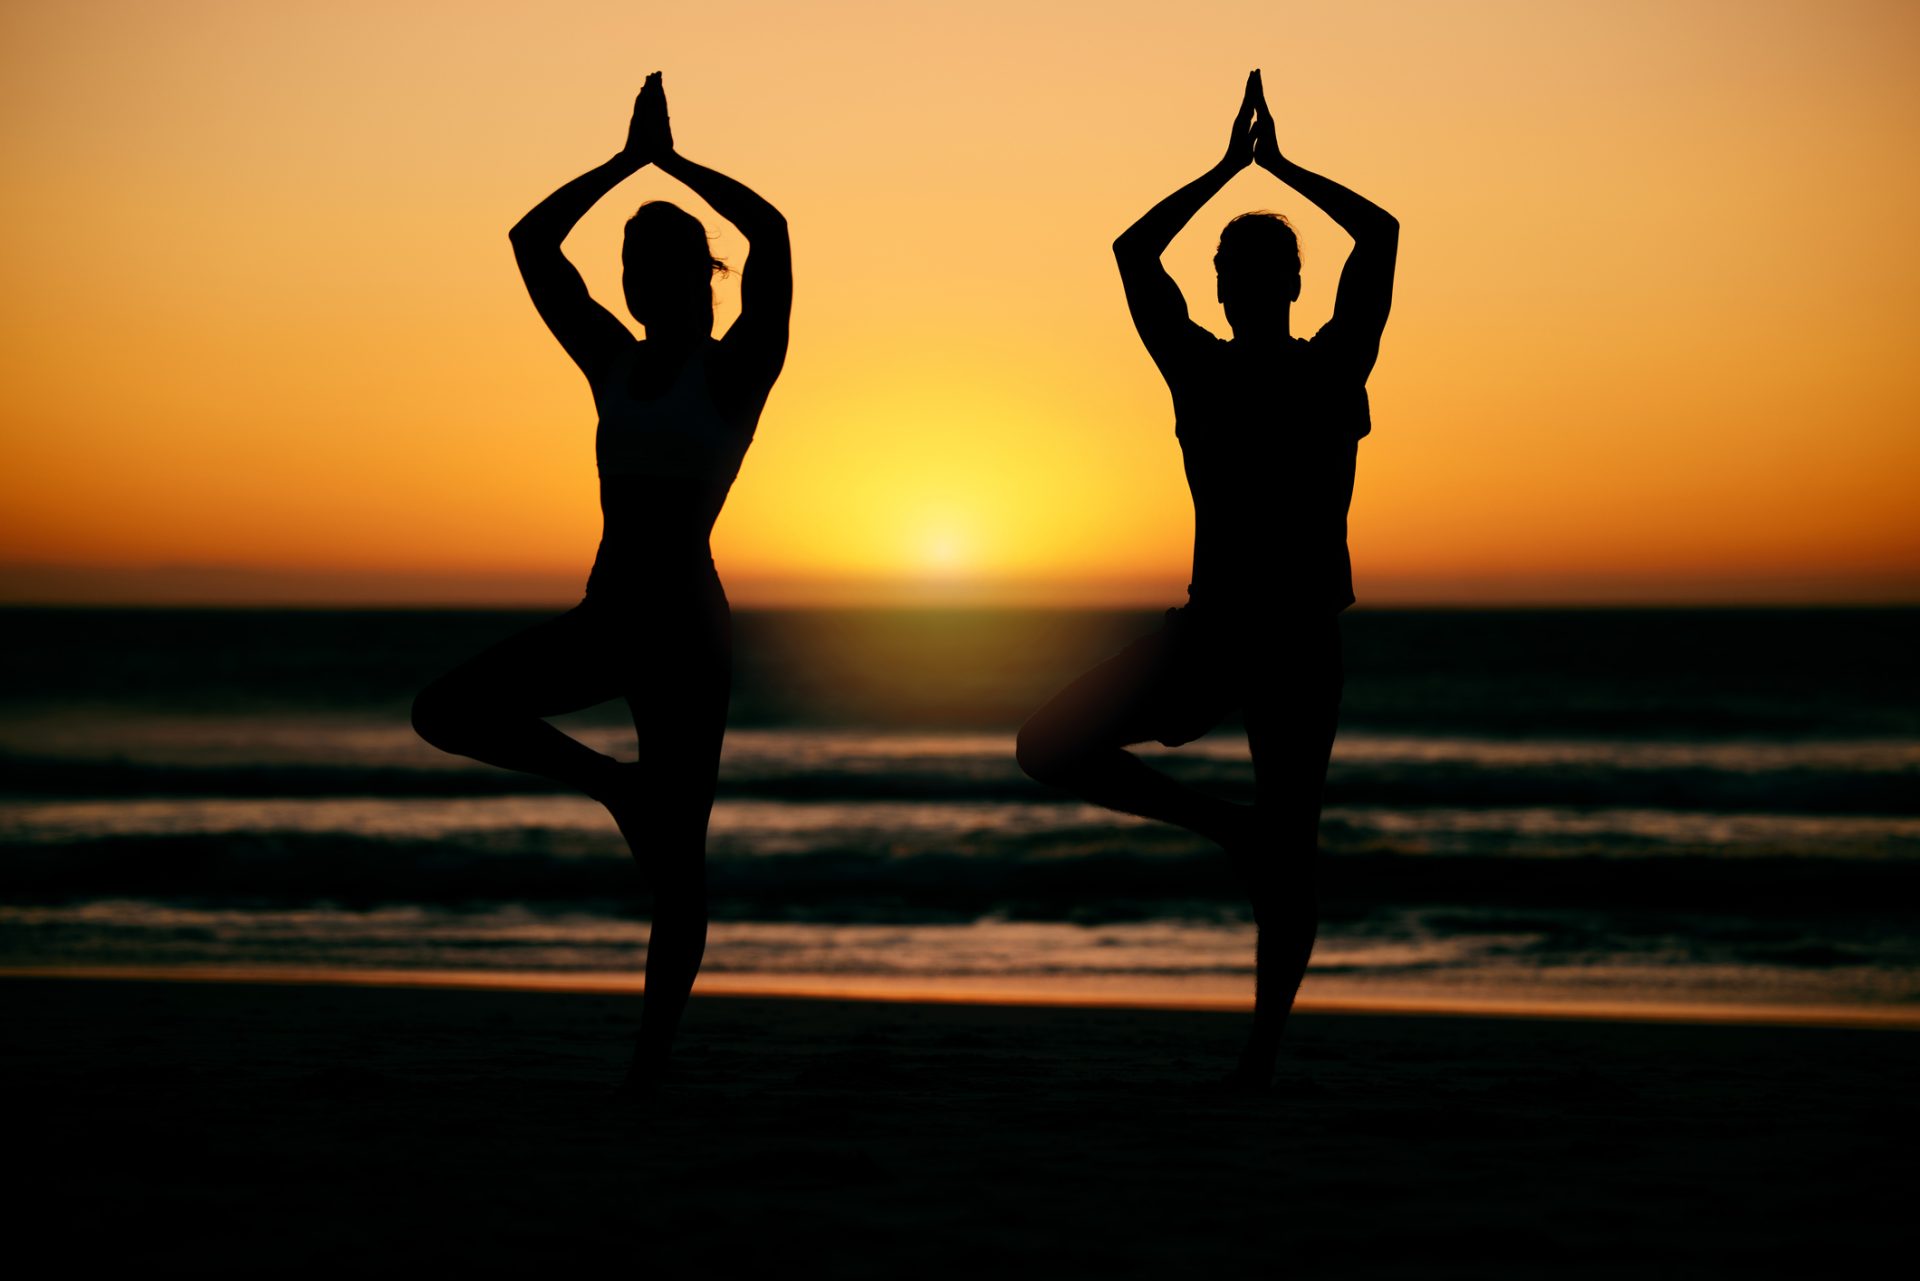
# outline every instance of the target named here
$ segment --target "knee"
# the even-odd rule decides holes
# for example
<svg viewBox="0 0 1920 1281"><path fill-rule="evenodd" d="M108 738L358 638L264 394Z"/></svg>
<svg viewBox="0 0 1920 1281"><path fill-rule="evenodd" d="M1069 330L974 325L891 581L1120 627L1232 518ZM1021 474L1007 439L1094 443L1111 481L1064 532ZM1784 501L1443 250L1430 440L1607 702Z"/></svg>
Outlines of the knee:
<svg viewBox="0 0 1920 1281"><path fill-rule="evenodd" d="M1312 882L1263 873L1250 879L1249 893L1256 923L1263 932L1272 932L1289 937L1311 940L1317 932L1319 913L1317 896Z"/></svg>
<svg viewBox="0 0 1920 1281"><path fill-rule="evenodd" d="M1059 731L1036 718L1023 725L1017 735L1015 755L1017 764L1028 777L1042 783L1059 784L1073 774L1081 754L1075 744Z"/></svg>
<svg viewBox="0 0 1920 1281"><path fill-rule="evenodd" d="M704 851L696 845L690 848L667 849L654 852L652 857L639 860L647 888L654 897L654 920L657 928L663 918L682 922L698 920L704 923L707 910L708 888Z"/></svg>
<svg viewBox="0 0 1920 1281"><path fill-rule="evenodd" d="M435 682L416 696L411 709L411 724L417 735L431 745L444 751L460 753L462 744L468 740L467 717L462 713L459 701L452 696L443 682Z"/></svg>

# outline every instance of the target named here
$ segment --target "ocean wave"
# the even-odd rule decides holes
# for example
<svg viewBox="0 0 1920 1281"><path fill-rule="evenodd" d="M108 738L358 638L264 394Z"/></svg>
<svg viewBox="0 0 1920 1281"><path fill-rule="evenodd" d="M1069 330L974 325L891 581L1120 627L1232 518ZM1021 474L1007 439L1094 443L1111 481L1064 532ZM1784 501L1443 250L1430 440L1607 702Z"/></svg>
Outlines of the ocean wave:
<svg viewBox="0 0 1920 1281"><path fill-rule="evenodd" d="M1889 1010L1920 1004L1920 956L1906 935L1880 932L1873 921L1741 921L1736 918L1610 912L1582 906L1538 909L1384 907L1324 920L1303 994L1309 999L1381 998L1540 1002L1808 1004ZM186 970L199 975L302 976L494 975L523 981L553 974L638 989L651 928L644 919L565 904L415 905L364 908L244 906L109 899L50 905L0 905L0 968L11 970ZM842 922L720 918L711 928L701 985L725 991L730 980L794 990L909 988L1017 998L1021 992L1247 1001L1252 993L1255 928L1242 915L1222 914L1141 921L1038 921L994 915L939 922Z"/></svg>
<svg viewBox="0 0 1920 1281"><path fill-rule="evenodd" d="M559 833L526 833L513 842L415 841L283 832L106 839L8 848L0 858L0 900L15 903L75 901L115 896L174 901L371 906L386 904L587 903L616 914L644 907L645 876L607 841ZM767 857L722 846L707 858L716 915L737 919L956 921L990 915L1039 920L1137 920L1245 912L1244 896L1224 857L1200 851L1181 834L1143 826L1118 842L1109 831L1060 831L1008 842L985 834L919 849L866 845ZM1575 854L1548 859L1415 853L1379 847L1321 856L1320 901L1329 916L1369 912L1383 905L1518 909L1575 905L1619 911L1732 913L1743 918L1812 915L1893 918L1920 892L1920 861L1753 856L1732 861L1704 849L1633 858Z"/></svg>
<svg viewBox="0 0 1920 1281"><path fill-rule="evenodd" d="M1821 859L1920 859L1920 818L1599 807L1332 806L1323 813L1320 845L1333 854L1389 848L1405 853L1543 858L1589 855L1633 857L1707 851L1727 860L1779 855ZM615 857L625 852L604 809L582 797L552 794L475 797L137 797L118 799L0 799L0 848L66 844L111 838L199 837L213 840L270 833L454 842L495 853L566 848ZM900 855L982 848L985 841L1012 853L1021 841L1070 834L1122 848L1169 840L1193 852L1206 848L1196 839L1082 803L1039 798L1024 802L929 799L791 801L727 797L711 808L708 848L719 854L772 857L830 848L888 849Z"/></svg>
<svg viewBox="0 0 1920 1281"><path fill-rule="evenodd" d="M1920 815L1920 769L1833 769L1810 766L1724 768L1680 765L1641 766L1600 761L1519 763L1497 768L1448 760L1371 762L1337 759L1328 777L1328 805L1475 806L1597 806L1825 814ZM13 796L64 797L190 796L283 797L357 796L432 797L550 794L563 790L532 778L474 765L371 765L274 762L201 764L125 759L79 759L0 753L0 788ZM1027 803L1059 798L1021 775L1009 758L941 757L799 764L763 759L725 762L719 782L720 797L823 801L908 799ZM1251 797L1252 768L1243 758L1168 755L1156 761L1177 777L1242 801Z"/></svg>

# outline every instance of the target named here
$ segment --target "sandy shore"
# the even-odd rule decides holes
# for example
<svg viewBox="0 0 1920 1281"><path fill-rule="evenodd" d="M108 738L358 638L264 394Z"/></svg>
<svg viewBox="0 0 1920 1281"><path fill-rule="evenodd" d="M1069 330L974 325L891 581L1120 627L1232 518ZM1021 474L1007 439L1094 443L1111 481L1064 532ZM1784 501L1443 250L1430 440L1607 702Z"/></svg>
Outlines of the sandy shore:
<svg viewBox="0 0 1920 1281"><path fill-rule="evenodd" d="M612 994L15 979L3 980L8 1166L29 1185L12 1199L11 1257L47 1251L66 1271L94 1265L227 1271L639 1267L643 1275L1018 1276L1730 1276L1862 1273L1876 1251L1909 1251L1920 1034L1904 1031L1327 1014L1298 1017L1288 1073L1272 1098L1223 1097L1205 1085L1230 1063L1240 1022L1225 1013L705 997L684 1032L681 1083L644 1110L609 1105L603 1091L622 1065L634 999Z"/></svg>

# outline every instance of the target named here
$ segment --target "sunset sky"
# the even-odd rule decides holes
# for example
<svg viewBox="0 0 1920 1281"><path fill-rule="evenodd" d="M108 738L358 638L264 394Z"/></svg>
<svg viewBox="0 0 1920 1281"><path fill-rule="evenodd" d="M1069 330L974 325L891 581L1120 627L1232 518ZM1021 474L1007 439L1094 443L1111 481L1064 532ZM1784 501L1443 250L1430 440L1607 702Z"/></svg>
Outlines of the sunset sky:
<svg viewBox="0 0 1920 1281"><path fill-rule="evenodd" d="M791 354L714 541L735 602L1173 602L1185 580L1191 524L1166 391L1130 328L1108 245L1148 205L1216 160L1248 68L1262 66L1285 151L1394 211L1404 227L1394 313L1371 385L1376 431L1362 446L1351 537L1362 602L1920 600L1920 7L1909 3L1045 3L427 3L345 0L27 0L0 8L0 326L0 600L563 601L582 584L598 532L589 394L524 297L504 233L535 200L617 150L641 78L663 69L680 151L748 182L789 216L798 276ZM1198 320L1225 333L1207 259L1220 224L1249 207L1285 211L1301 227L1307 268L1296 333L1327 317L1346 237L1275 180L1250 170L1208 207L1168 257ZM567 243L597 296L617 309L619 225L642 198L676 198L709 220L720 255L739 261L741 239L668 179L648 169L605 201Z"/></svg>

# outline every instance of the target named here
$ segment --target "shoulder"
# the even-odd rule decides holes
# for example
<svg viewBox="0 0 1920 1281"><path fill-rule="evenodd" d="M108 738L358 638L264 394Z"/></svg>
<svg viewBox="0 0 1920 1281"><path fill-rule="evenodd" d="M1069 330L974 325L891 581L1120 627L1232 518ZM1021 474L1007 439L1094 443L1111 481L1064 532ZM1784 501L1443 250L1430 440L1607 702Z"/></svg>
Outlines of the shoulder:
<svg viewBox="0 0 1920 1281"><path fill-rule="evenodd" d="M704 387L711 403L726 419L751 420L757 417L771 389L771 379L764 377L751 352L742 350L739 345L722 339L708 341L698 355Z"/></svg>
<svg viewBox="0 0 1920 1281"><path fill-rule="evenodd" d="M711 337L694 355L694 361L701 366L710 386L718 387L736 377L747 356L744 349L748 344L736 339L737 323L722 337Z"/></svg>
<svg viewBox="0 0 1920 1281"><path fill-rule="evenodd" d="M1233 348L1231 341L1220 337L1197 323L1189 321L1170 353L1176 361L1188 367L1204 369L1210 368L1231 355Z"/></svg>
<svg viewBox="0 0 1920 1281"><path fill-rule="evenodd" d="M583 366L583 372L596 396L604 390L626 387L634 376L636 369L643 358L644 341L627 334L624 341L610 342L590 364Z"/></svg>
<svg viewBox="0 0 1920 1281"><path fill-rule="evenodd" d="M1310 339L1298 340L1302 355L1313 365L1327 371L1329 376L1343 376L1352 370L1356 344L1351 328L1336 317L1321 326Z"/></svg>
<svg viewBox="0 0 1920 1281"><path fill-rule="evenodd" d="M1370 433L1372 425L1366 375L1355 368L1336 322L1330 320L1310 340L1296 339L1297 348L1308 371L1308 384L1323 413L1355 441Z"/></svg>
<svg viewBox="0 0 1920 1281"><path fill-rule="evenodd" d="M1189 322L1188 331L1177 341L1149 351L1174 398L1177 411L1209 397L1209 390L1230 374L1231 344L1198 325Z"/></svg>

